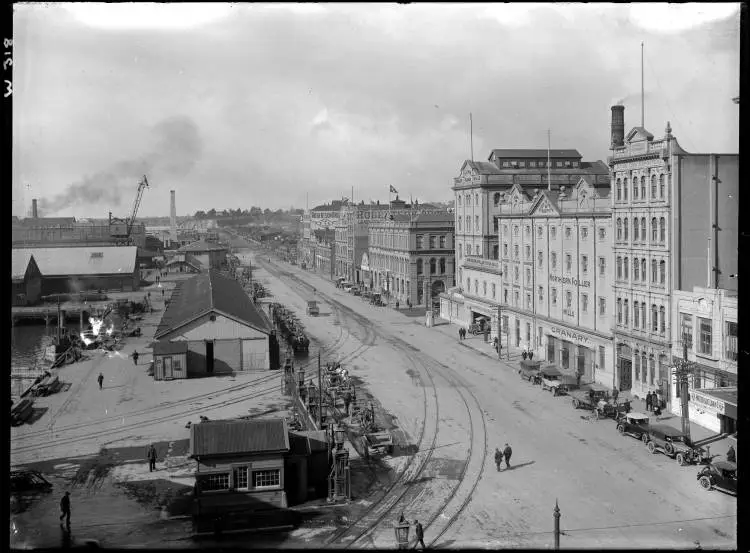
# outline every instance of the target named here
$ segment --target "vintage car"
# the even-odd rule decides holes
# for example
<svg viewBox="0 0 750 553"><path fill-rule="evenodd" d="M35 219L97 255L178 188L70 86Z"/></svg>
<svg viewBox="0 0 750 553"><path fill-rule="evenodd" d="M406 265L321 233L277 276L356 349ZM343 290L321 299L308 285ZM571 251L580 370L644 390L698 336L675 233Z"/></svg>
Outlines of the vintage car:
<svg viewBox="0 0 750 553"><path fill-rule="evenodd" d="M522 379L526 380L533 383L538 383L538 379L539 373L542 363L541 361L535 361L523 360L519 362L520 367L518 372Z"/></svg>
<svg viewBox="0 0 750 553"><path fill-rule="evenodd" d="M727 461L716 461L705 466L698 472L697 477L699 484L704 490L709 491L716 488L736 494L737 490L737 464Z"/></svg>
<svg viewBox="0 0 750 553"><path fill-rule="evenodd" d="M355 296L361 296L362 294L362 290L360 287L356 287L352 289L352 294Z"/></svg>
<svg viewBox="0 0 750 553"><path fill-rule="evenodd" d="M370 299L370 304L378 306L383 306L387 305L386 302L382 299L381 294L377 293L373 293Z"/></svg>
<svg viewBox="0 0 750 553"><path fill-rule="evenodd" d="M307 300L306 315L317 316L319 315L319 308L317 304L317 301L313 300Z"/></svg>
<svg viewBox="0 0 750 553"><path fill-rule="evenodd" d="M353 290L354 286L354 284L349 282L342 282L340 286L345 292L349 293Z"/></svg>
<svg viewBox="0 0 750 553"><path fill-rule="evenodd" d="M649 417L641 413L634 412L623 414L617 421L617 431L622 435L628 434L646 443L648 442L649 430Z"/></svg>
<svg viewBox="0 0 750 553"><path fill-rule="evenodd" d="M553 395L557 395L564 390L562 379L562 373L553 366L550 365L540 370L539 373L538 378L543 390L550 390Z"/></svg>
<svg viewBox="0 0 750 553"><path fill-rule="evenodd" d="M661 452L670 457L676 459L681 466L702 462L708 460L706 451L702 448L693 447L688 443L687 438L683 432L670 426L660 424L650 426L648 436L647 447L650 453Z"/></svg>
<svg viewBox="0 0 750 553"><path fill-rule="evenodd" d="M10 470L10 492L23 492L37 490L47 491L52 489L52 484L39 472L35 470L17 469Z"/></svg>
<svg viewBox="0 0 750 553"><path fill-rule="evenodd" d="M609 395L609 389L602 385L595 383L591 383L574 390L569 391L569 395L571 396L573 406L577 409L582 407L591 410L595 410L597 407L600 400L608 401Z"/></svg>

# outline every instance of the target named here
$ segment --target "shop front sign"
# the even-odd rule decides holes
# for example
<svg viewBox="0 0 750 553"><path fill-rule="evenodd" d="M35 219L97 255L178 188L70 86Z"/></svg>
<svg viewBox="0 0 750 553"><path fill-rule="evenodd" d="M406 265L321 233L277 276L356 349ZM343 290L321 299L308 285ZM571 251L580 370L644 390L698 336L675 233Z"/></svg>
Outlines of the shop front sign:
<svg viewBox="0 0 750 553"><path fill-rule="evenodd" d="M724 415L726 410L724 401L718 399L706 394L704 394L693 389L690 393L690 401L694 403L698 407L710 412Z"/></svg>
<svg viewBox="0 0 750 553"><path fill-rule="evenodd" d="M571 340L579 344L587 344L591 341L588 337L582 334L569 330L553 326L551 326L550 329L551 333L563 339Z"/></svg>

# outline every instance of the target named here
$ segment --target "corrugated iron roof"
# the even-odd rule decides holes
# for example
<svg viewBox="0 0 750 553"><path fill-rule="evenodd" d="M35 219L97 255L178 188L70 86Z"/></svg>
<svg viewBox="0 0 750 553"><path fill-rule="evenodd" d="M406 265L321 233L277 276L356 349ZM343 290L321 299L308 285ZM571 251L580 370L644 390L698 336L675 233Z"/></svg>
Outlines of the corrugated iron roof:
<svg viewBox="0 0 750 553"><path fill-rule="evenodd" d="M248 420L231 420L209 421L191 425L189 455L193 457L254 453L277 452L287 452L290 448L289 433L285 419L280 418L272 419Z"/></svg>
<svg viewBox="0 0 750 553"><path fill-rule="evenodd" d="M237 280L223 276L213 269L200 274L178 284L173 293L168 307L164 314L155 334L157 339L205 314L214 310L222 313L264 333L270 334L272 329L268 320L255 306Z"/></svg>
<svg viewBox="0 0 750 553"><path fill-rule="evenodd" d="M172 342L162 341L153 343L153 355L166 355L187 353L188 345L186 341L176 341Z"/></svg>
<svg viewBox="0 0 750 553"><path fill-rule="evenodd" d="M549 153L549 157L554 159L561 158L574 158L581 159L582 155L575 149L556 149L552 150L540 149L493 149L488 159L491 159L492 155L499 159L526 158L547 158Z"/></svg>
<svg viewBox="0 0 750 553"><path fill-rule="evenodd" d="M15 262L16 251L19 256L25 256L25 263L28 264L28 259L33 255L39 269L43 276L92 275L104 275L121 274L128 277L135 271L137 250L136 246L92 246L88 247L32 248L25 248L13 249Z"/></svg>

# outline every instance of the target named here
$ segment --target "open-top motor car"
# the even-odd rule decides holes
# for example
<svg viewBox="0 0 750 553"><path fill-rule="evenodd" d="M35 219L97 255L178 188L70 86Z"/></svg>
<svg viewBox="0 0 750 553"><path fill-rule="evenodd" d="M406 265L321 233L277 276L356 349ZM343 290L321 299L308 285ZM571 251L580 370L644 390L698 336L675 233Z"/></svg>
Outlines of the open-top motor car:
<svg viewBox="0 0 750 553"><path fill-rule="evenodd" d="M627 434L647 443L649 435L649 418L646 414L635 412L622 414L617 421L617 431L623 435Z"/></svg>

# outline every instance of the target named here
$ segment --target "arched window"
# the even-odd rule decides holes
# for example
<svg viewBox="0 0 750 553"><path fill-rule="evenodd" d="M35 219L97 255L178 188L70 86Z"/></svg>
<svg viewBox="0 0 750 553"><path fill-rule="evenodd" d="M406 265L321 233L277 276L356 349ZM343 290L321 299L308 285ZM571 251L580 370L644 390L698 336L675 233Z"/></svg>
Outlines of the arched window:
<svg viewBox="0 0 750 553"><path fill-rule="evenodd" d="M446 262L445 258L440 258L439 264L440 270L440 274L445 274L446 268Z"/></svg>
<svg viewBox="0 0 750 553"><path fill-rule="evenodd" d="M641 240L644 242L648 241L647 240L647 235L646 218L642 216L641 221Z"/></svg>
<svg viewBox="0 0 750 553"><path fill-rule="evenodd" d="M622 240L623 237L622 232L622 219L618 218L616 223L617 227L617 239L618 241Z"/></svg>
<svg viewBox="0 0 750 553"><path fill-rule="evenodd" d="M417 265L416 263L417 270L417 274L422 274L423 272L423 263L422 259L417 259Z"/></svg>
<svg viewBox="0 0 750 553"><path fill-rule="evenodd" d="M479 256L481 254L480 250L480 246L478 244L476 245L475 246L475 255Z"/></svg>
<svg viewBox="0 0 750 553"><path fill-rule="evenodd" d="M627 280L629 279L629 259L628 257L624 257L623 261L624 269L624 279Z"/></svg>
<svg viewBox="0 0 750 553"><path fill-rule="evenodd" d="M429 263L430 265L430 274L435 274L436 272L436 262L435 258L431 258Z"/></svg>
<svg viewBox="0 0 750 553"><path fill-rule="evenodd" d="M492 298L495 299L496 299L496 285L494 282L492 285Z"/></svg>
<svg viewBox="0 0 750 553"><path fill-rule="evenodd" d="M666 239L666 222L664 217L661 217L659 222L660 232L660 241L661 243L665 243Z"/></svg>
<svg viewBox="0 0 750 553"><path fill-rule="evenodd" d="M658 279L658 264L656 259L652 259L651 264L651 282L653 283L657 283Z"/></svg>
<svg viewBox="0 0 750 553"><path fill-rule="evenodd" d="M616 181L616 189L617 199L619 202L622 198L621 180L619 177Z"/></svg>
<svg viewBox="0 0 750 553"><path fill-rule="evenodd" d="M616 304L617 302L617 322L618 324L622 324L622 319L623 321L622 314L622 300L618 298Z"/></svg>
<svg viewBox="0 0 750 553"><path fill-rule="evenodd" d="M457 197L457 202L458 206L461 206L462 204L461 200L461 196L459 194Z"/></svg>
<svg viewBox="0 0 750 553"><path fill-rule="evenodd" d="M636 217L637 218L633 218L633 238L634 242L639 240L639 233L638 218Z"/></svg>
<svg viewBox="0 0 750 553"><path fill-rule="evenodd" d="M623 223L624 229L623 227L623 232L624 238L623 236L624 241L628 241L629 237L628 227L629 225L629 221L628 217L623 219Z"/></svg>
<svg viewBox="0 0 750 553"><path fill-rule="evenodd" d="M633 277L635 281L639 280L639 268L640 266L638 258L634 258L633 263Z"/></svg>
<svg viewBox="0 0 750 553"><path fill-rule="evenodd" d="M665 334L665 308L664 306L660 306L659 311L659 315L660 323L659 327L660 331L661 334Z"/></svg>
<svg viewBox="0 0 750 553"><path fill-rule="evenodd" d="M660 268L660 284L665 284L666 274L666 263L663 259L659 264Z"/></svg>
<svg viewBox="0 0 750 553"><path fill-rule="evenodd" d="M658 234L658 230L657 221L656 217L653 217L651 221L651 225L652 233L651 240L653 244L657 244Z"/></svg>
<svg viewBox="0 0 750 553"><path fill-rule="evenodd" d="M628 200L628 179L624 177L623 182L623 200L626 201Z"/></svg>
<svg viewBox="0 0 750 553"><path fill-rule="evenodd" d="M616 262L617 279L621 279L622 277L622 257L618 255Z"/></svg>
<svg viewBox="0 0 750 553"><path fill-rule="evenodd" d="M638 177L633 177L633 192L632 196L634 200L637 200L639 196L638 181Z"/></svg>
<svg viewBox="0 0 750 553"><path fill-rule="evenodd" d="M641 176L640 180L641 188L641 199L645 201L647 197L646 192L646 180L645 176Z"/></svg>
<svg viewBox="0 0 750 553"><path fill-rule="evenodd" d="M459 244L457 244L457 250L459 258L460 260L462 257L462 246L459 242Z"/></svg>
<svg viewBox="0 0 750 553"><path fill-rule="evenodd" d="M640 372L641 368L640 361L640 355L638 350L635 350L634 355L634 364L633 362L634 369L634 373L635 381L639 381L640 379Z"/></svg>
<svg viewBox="0 0 750 553"><path fill-rule="evenodd" d="M641 377L641 382L645 384L647 380L647 356L645 351L644 350L641 354L641 366L642 370L641 374L642 378Z"/></svg>
<svg viewBox="0 0 750 553"><path fill-rule="evenodd" d="M645 258L641 258L641 280L646 283L647 277L647 263Z"/></svg>
<svg viewBox="0 0 750 553"><path fill-rule="evenodd" d="M652 332L658 332L658 309L656 304L652 304L651 309L651 315L652 319L651 324Z"/></svg>
<svg viewBox="0 0 750 553"><path fill-rule="evenodd" d="M634 302L633 309L633 328L638 328L639 326L639 306L638 302Z"/></svg>
<svg viewBox="0 0 750 553"><path fill-rule="evenodd" d="M641 319L642 317L641 324L642 322L641 327L645 330L647 330L647 307L645 302L641 303Z"/></svg>
<svg viewBox="0 0 750 553"><path fill-rule="evenodd" d="M471 291L471 282L469 277L467 277L466 282L467 283L466 288L466 290L469 294Z"/></svg>
<svg viewBox="0 0 750 553"><path fill-rule="evenodd" d="M659 195L660 199L664 199L665 197L665 178L664 174L660 174L659 177Z"/></svg>
<svg viewBox="0 0 750 553"><path fill-rule="evenodd" d="M624 314L624 325L627 326L629 325L629 303L627 299L625 299L624 302L624 310L623 308Z"/></svg>
<svg viewBox="0 0 750 553"><path fill-rule="evenodd" d="M486 298L487 292L487 282L485 281L483 281L483 294Z"/></svg>
<svg viewBox="0 0 750 553"><path fill-rule="evenodd" d="M657 195L657 184L656 175L652 173L651 178L651 197L652 199L656 199Z"/></svg>
<svg viewBox="0 0 750 553"><path fill-rule="evenodd" d="M499 205L501 196L500 193L495 193L493 197L494 199L494 204L495 206Z"/></svg>

